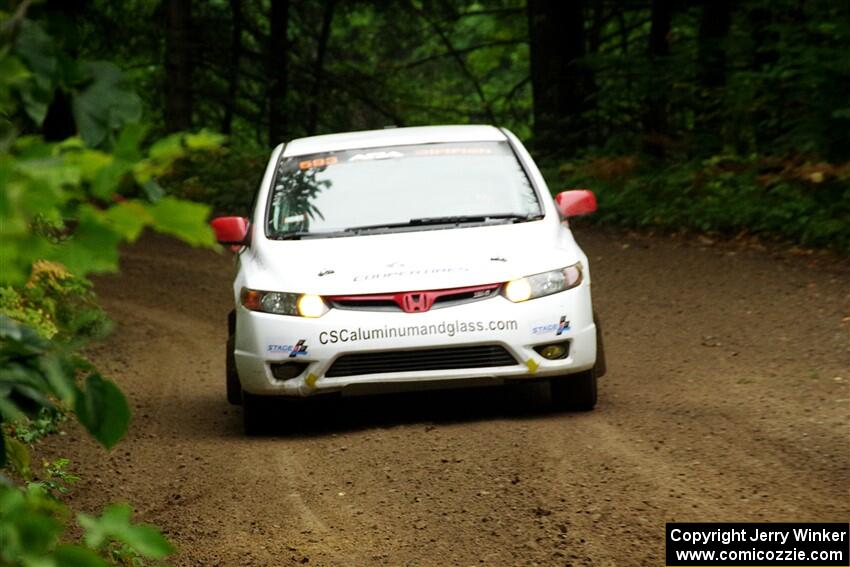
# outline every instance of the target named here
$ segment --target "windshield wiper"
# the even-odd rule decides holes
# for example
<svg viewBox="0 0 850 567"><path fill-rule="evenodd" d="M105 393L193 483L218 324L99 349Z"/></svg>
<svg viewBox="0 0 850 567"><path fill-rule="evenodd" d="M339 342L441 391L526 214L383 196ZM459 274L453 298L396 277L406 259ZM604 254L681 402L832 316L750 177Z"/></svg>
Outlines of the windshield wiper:
<svg viewBox="0 0 850 567"><path fill-rule="evenodd" d="M291 231L289 232L281 232L276 234L274 238L277 240L299 240L303 238L320 238L331 237L350 236L350 234L344 231L328 231L324 232L318 231Z"/></svg>
<svg viewBox="0 0 850 567"><path fill-rule="evenodd" d="M420 225L449 224L473 222L486 222L492 219L497 220L513 220L517 222L522 222L542 218L542 215L525 215L513 213L502 213L498 214L472 215L437 217L431 217L412 219L409 221L409 225Z"/></svg>
<svg viewBox="0 0 850 567"><path fill-rule="evenodd" d="M341 230L323 231L294 231L277 233L274 238L278 240L298 240L306 238L322 238L343 237L367 231L378 230L376 231L423 226L440 225L453 225L473 223L478 224L494 221L524 222L542 219L542 214L525 215L512 213L499 213L501 214L468 215L437 217L428 217L411 219L407 222L391 223L352 227Z"/></svg>
<svg viewBox="0 0 850 567"><path fill-rule="evenodd" d="M505 220L515 222L523 222L542 219L544 215L538 214L530 215L526 215L511 213L501 213L499 214L471 215L448 216L442 217L428 217L411 219L407 222L391 223L372 225L352 227L345 229L346 232L353 232L357 233L363 231L389 229L422 226L449 224L453 225L471 223L486 223L492 220Z"/></svg>

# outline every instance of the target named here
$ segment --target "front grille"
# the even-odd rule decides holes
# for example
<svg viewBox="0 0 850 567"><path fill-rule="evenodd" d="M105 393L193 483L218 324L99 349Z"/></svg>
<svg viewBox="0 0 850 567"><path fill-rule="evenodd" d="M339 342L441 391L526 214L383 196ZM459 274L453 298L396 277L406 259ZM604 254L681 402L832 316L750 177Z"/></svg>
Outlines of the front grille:
<svg viewBox="0 0 850 567"><path fill-rule="evenodd" d="M332 306L338 309L376 311L401 311L401 309L395 301L391 299L339 299L331 298L330 302Z"/></svg>
<svg viewBox="0 0 850 567"><path fill-rule="evenodd" d="M348 310L399 312L405 311L404 296L409 294L429 296L424 305L413 310L417 312L443 308L491 298L499 294L502 285L497 283L459 288L424 291L385 293L344 296L330 296L326 298L334 308Z"/></svg>
<svg viewBox="0 0 850 567"><path fill-rule="evenodd" d="M432 308L437 309L490 298L498 294L500 288L499 286L488 289L484 289L459 293L443 295L436 298Z"/></svg>
<svg viewBox="0 0 850 567"><path fill-rule="evenodd" d="M497 345L479 345L475 346L439 348L431 349L402 350L342 355L336 360L325 374L328 377L341 377L359 375L399 372L499 367L516 365L517 361L506 349Z"/></svg>

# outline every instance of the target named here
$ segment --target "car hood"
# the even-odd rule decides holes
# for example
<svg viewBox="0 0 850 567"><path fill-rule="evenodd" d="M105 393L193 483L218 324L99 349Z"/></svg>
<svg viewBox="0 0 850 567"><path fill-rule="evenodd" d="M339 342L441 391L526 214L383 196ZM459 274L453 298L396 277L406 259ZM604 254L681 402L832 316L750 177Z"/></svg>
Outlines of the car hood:
<svg viewBox="0 0 850 567"><path fill-rule="evenodd" d="M533 222L476 227L429 230L349 237L281 241L263 240L245 251L241 258L245 271L245 283L251 288L328 295L364 294L452 288L503 282L520 277L562 267L584 258L567 227L545 220Z"/></svg>

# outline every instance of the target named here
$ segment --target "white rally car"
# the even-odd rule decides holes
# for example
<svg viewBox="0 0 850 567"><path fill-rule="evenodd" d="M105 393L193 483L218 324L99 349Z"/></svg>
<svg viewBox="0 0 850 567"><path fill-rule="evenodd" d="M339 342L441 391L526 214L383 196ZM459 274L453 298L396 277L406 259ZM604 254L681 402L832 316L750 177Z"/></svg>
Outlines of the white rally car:
<svg viewBox="0 0 850 567"><path fill-rule="evenodd" d="M237 271L233 287L236 306L230 318L227 351L227 389L230 402L244 405L246 431L260 426L263 401L272 396L300 397L334 392L346 394L505 383L509 381L549 379L553 401L563 409L590 410L596 403L596 381L606 367L591 301L591 280L587 257L574 240L566 218L595 211L596 199L589 190L564 191L553 198L531 156L510 131L490 126L429 126L317 136L283 143L273 151L249 218L223 216L211 222L219 242L237 251Z"/></svg>

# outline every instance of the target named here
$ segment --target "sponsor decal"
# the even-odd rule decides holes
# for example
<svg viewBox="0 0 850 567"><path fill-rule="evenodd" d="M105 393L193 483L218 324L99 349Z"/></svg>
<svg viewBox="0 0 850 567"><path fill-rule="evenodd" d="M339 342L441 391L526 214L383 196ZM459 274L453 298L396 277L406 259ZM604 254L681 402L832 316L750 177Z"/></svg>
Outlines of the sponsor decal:
<svg viewBox="0 0 850 567"><path fill-rule="evenodd" d="M325 167L334 164L338 162L338 158L335 156L329 156L324 158L318 158L310 160L300 161L298 165L300 170L306 170L308 169Z"/></svg>
<svg viewBox="0 0 850 567"><path fill-rule="evenodd" d="M289 353L289 357L293 358L298 356L307 355L308 353L308 346L306 343L306 339L301 339L295 345L279 344L269 344L267 347L267 352L274 353Z"/></svg>
<svg viewBox="0 0 850 567"><path fill-rule="evenodd" d="M532 334L545 334L553 332L559 336L565 332L570 330L570 322L565 315L560 317L559 323L548 323L540 325L535 325L532 329Z"/></svg>
<svg viewBox="0 0 850 567"><path fill-rule="evenodd" d="M400 158L405 156L402 152L394 151L379 151L356 154L348 159L349 162L356 161L364 161L385 159Z"/></svg>
<svg viewBox="0 0 850 567"><path fill-rule="evenodd" d="M370 281L387 279L396 277L415 276L426 276L464 272L468 272L469 268L462 266L450 267L441 267L410 269L394 269L387 271L378 273L358 274L354 276L352 281ZM388 267L396 268L390 264Z"/></svg>
<svg viewBox="0 0 850 567"><path fill-rule="evenodd" d="M556 335L561 335L565 331L569 330L570 326L569 321L567 321L566 316L562 316L560 319L557 331L556 330Z"/></svg>
<svg viewBox="0 0 850 567"><path fill-rule="evenodd" d="M415 150L414 155L419 156L440 156L469 155L489 155L493 154L493 149L486 147L439 147L437 148L425 148Z"/></svg>
<svg viewBox="0 0 850 567"><path fill-rule="evenodd" d="M320 332L318 339L321 344L331 344L410 337L439 336L453 337L458 334L481 332L513 331L519 328L517 320L459 321L455 320L431 324L400 326L387 326L374 328L334 329Z"/></svg>

